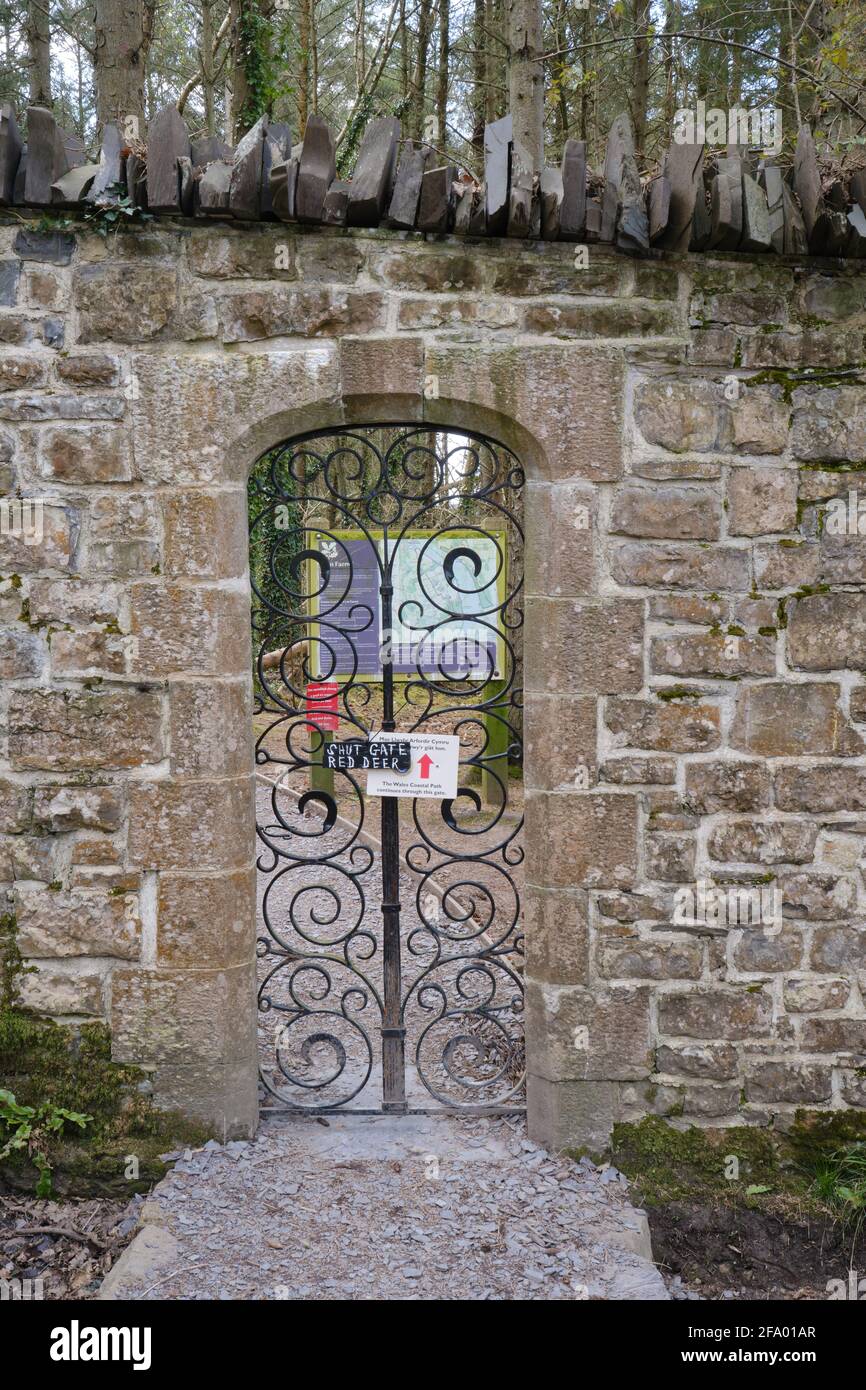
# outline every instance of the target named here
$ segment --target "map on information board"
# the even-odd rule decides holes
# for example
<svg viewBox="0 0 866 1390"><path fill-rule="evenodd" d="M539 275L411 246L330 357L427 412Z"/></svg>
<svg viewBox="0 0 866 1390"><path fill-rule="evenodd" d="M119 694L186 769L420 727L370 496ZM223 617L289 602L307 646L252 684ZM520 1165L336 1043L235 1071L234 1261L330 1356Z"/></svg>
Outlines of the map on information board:
<svg viewBox="0 0 866 1390"><path fill-rule="evenodd" d="M454 528L442 533L414 529L401 537L395 551L391 540L393 591L390 651L395 674L409 676L421 669L429 679L502 679L505 655L499 608L505 597L505 532L491 532L483 537L475 531ZM328 562L327 580L311 603L313 659L320 677L344 676L356 669L359 678L381 680L383 642L379 563L368 538L360 531L338 530L316 534L316 546ZM385 547L380 532L372 535L380 560ZM317 564L312 570L312 593L321 581Z"/></svg>

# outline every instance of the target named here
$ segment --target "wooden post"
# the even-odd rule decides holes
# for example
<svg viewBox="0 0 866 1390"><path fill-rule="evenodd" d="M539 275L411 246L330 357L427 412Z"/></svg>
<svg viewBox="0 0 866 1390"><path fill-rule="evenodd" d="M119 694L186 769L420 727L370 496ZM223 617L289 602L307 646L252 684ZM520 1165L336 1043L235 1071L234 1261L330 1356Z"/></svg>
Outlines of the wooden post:
<svg viewBox="0 0 866 1390"><path fill-rule="evenodd" d="M482 797L485 802L497 804L508 795L508 763L507 754L510 738L509 729L502 719L494 713L486 713L484 717L484 724L488 739L484 754L485 761L482 765ZM497 705L505 688L505 681L490 681L485 686L485 703L492 702ZM498 785L492 772L488 770L491 766L504 785L504 794ZM489 759L496 759L491 765ZM500 708L499 715L503 713Z"/></svg>
<svg viewBox="0 0 866 1390"><path fill-rule="evenodd" d="M334 734L329 731L323 731L321 735L322 741L321 749L314 755L314 762L310 769L310 785L312 790L322 791L334 795L334 770L324 767L325 747L333 741Z"/></svg>

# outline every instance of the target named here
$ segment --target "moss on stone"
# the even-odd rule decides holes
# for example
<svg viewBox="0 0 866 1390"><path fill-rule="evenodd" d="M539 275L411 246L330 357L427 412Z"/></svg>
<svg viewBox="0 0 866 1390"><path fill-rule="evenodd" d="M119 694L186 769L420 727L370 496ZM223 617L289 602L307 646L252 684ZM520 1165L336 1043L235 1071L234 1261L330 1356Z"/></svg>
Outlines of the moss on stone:
<svg viewBox="0 0 866 1390"><path fill-rule="evenodd" d="M633 1182L639 1200L649 1207L685 1200L699 1202L723 1200L740 1205L772 1208L793 1198L802 1212L828 1213L826 1204L811 1190L815 1178L842 1146L866 1140L866 1113L855 1110L821 1112L798 1110L794 1122L784 1133L758 1126L736 1126L717 1129L675 1128L656 1116L614 1127L608 1157ZM737 1159L737 1177L727 1176L735 1170L730 1158Z"/></svg>
<svg viewBox="0 0 866 1390"><path fill-rule="evenodd" d="M655 690L656 697L660 700L665 701L675 701L685 699L699 699L701 696L701 692L684 686L671 686Z"/></svg>
<svg viewBox="0 0 866 1390"><path fill-rule="evenodd" d="M153 1104L146 1075L141 1069L112 1061L109 1029L103 1022L63 1026L14 1008L0 1009L0 1078L19 1103L37 1106L47 1101L90 1116L85 1132L53 1138L46 1149L56 1191L68 1194L128 1194L149 1189L166 1171L158 1155L179 1145L200 1145L210 1136L206 1127ZM29 1189L35 1187L37 1172L24 1153L5 1161L0 1172L8 1184ZM126 1177L127 1158L133 1154L137 1160L137 1177Z"/></svg>

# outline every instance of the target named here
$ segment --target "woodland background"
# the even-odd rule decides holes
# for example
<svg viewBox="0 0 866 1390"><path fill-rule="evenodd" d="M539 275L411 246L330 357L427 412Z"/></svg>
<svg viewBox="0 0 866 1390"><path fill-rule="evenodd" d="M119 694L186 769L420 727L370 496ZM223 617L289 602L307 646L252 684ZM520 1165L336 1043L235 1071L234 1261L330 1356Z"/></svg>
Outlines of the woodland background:
<svg viewBox="0 0 866 1390"><path fill-rule="evenodd" d="M102 123L132 114L144 121L175 100L194 134L216 134L233 144L264 111L302 133L309 112L321 114L338 134L338 173L349 173L366 122L387 113L400 117L405 135L429 143L472 173L481 174L484 123L511 111L532 108L523 123L543 131L546 162L556 162L567 137L586 139L590 165L600 166L612 118L625 108L632 116L641 168L651 170L671 140L674 112L703 100L712 108L775 106L782 110L783 163L790 158L800 122L811 122L822 159L844 169L866 165L866 3L862 0L618 0L611 4L586 4L586 0L223 0L18 0L0 0L0 96L21 111L29 104L52 105L61 125L82 135L97 150Z"/></svg>

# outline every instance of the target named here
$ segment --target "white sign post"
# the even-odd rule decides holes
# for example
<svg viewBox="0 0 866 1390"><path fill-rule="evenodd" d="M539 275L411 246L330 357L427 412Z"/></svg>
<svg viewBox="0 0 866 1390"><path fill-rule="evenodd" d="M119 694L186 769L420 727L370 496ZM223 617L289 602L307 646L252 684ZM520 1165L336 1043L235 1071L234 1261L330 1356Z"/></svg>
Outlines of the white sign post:
<svg viewBox="0 0 866 1390"><path fill-rule="evenodd" d="M455 735L416 733L398 735L401 741L410 743L412 758L410 770L403 773L386 769L369 771L367 777L367 793L374 796L399 796L450 799L457 795L457 789L460 739Z"/></svg>

